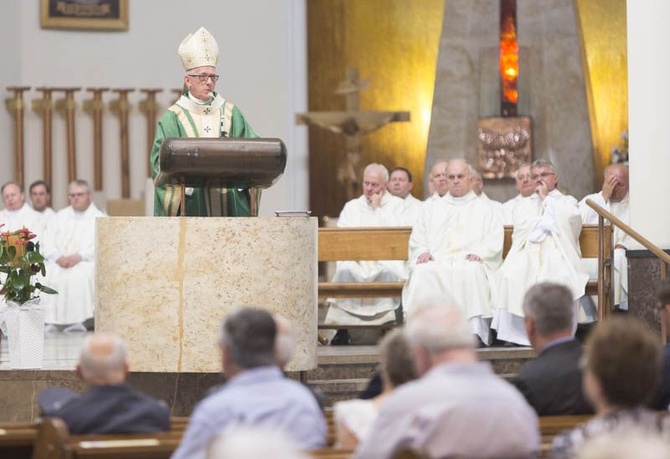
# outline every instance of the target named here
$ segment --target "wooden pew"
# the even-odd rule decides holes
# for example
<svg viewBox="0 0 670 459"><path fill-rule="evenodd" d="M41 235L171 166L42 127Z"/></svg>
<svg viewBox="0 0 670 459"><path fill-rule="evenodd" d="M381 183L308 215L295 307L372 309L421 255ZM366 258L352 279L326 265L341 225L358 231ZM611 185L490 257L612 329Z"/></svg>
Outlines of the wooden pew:
<svg viewBox="0 0 670 459"><path fill-rule="evenodd" d="M555 436L566 430L570 430L588 421L593 418L594 415L586 414L584 415L569 415L541 416L539 419L539 423L541 440L540 457L549 457L553 440Z"/></svg>
<svg viewBox="0 0 670 459"><path fill-rule="evenodd" d="M407 260L411 227L361 228L328 228L319 228L318 239L318 262L381 260ZM319 297L343 298L374 297L400 297L405 282L367 282L353 283L319 282L318 291ZM586 294L599 296L599 314L607 314L611 306L610 297L612 242L611 226L607 225L604 234L604 244L607 255L603 269L604 275L599 276L598 280L590 280L586 287ZM597 258L599 242L598 237L598 225L584 225L580 237L580 247L583 258ZM504 233L503 260L512 246L512 227L506 224ZM343 328L336 325L319 325L319 328ZM344 328L355 328L350 325Z"/></svg>
<svg viewBox="0 0 670 459"><path fill-rule="evenodd" d="M183 431L183 424L178 428L169 432L146 434L117 434L95 435L70 435L67 426L60 418L45 418L39 424L33 459L69 459L86 458L109 459L129 459L133 458L164 459L169 458L181 442Z"/></svg>
<svg viewBox="0 0 670 459"><path fill-rule="evenodd" d="M30 439L30 454L21 457L39 459L83 459L87 458L106 459L137 459L141 458L158 459L169 458L179 445L182 439L184 431L189 421L189 417L172 417L171 422L171 430L167 432L151 434L140 434L70 435L67 426L60 418L45 418L40 423L23 426L13 425L23 427L17 431L31 428L33 433ZM316 458L323 459L344 459L349 457L353 454L353 450L345 450L332 447L335 436L333 416L332 410L327 410L324 414L327 422L329 443L327 447L310 453ZM16 457L7 455L0 455L0 457Z"/></svg>
<svg viewBox="0 0 670 459"><path fill-rule="evenodd" d="M30 438L29 447L35 446L32 458L39 459L68 459L87 458L110 459L116 458L123 459L147 458L152 459L169 458L181 441L184 427L189 418L173 418L173 430L164 433L146 434L71 435L63 421L55 418L47 418L38 424L12 425L10 429L19 432L32 430L33 434ZM562 431L571 429L591 419L593 415L567 415L565 416L545 416L539 418L539 425L542 442L541 451L544 457L550 451L553 438ZM310 456L315 459L347 459L353 455L353 450L336 448L330 442L328 447L310 452ZM330 437L334 437L334 423L331 409L325 412ZM3 454L2 457L31 457L31 456L16 456Z"/></svg>
<svg viewBox="0 0 670 459"><path fill-rule="evenodd" d="M0 425L0 457L4 458L29 459L32 457L37 436L37 423L4 423Z"/></svg>

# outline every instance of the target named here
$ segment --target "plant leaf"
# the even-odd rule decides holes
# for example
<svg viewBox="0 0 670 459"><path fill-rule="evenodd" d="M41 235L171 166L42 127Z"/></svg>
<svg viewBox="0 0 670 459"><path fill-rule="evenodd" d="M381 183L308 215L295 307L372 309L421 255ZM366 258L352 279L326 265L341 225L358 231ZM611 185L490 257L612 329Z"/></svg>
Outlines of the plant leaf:
<svg viewBox="0 0 670 459"><path fill-rule="evenodd" d="M58 292L51 288L43 285L39 283L36 283L35 286L36 289L38 289L43 292L49 294L57 294Z"/></svg>

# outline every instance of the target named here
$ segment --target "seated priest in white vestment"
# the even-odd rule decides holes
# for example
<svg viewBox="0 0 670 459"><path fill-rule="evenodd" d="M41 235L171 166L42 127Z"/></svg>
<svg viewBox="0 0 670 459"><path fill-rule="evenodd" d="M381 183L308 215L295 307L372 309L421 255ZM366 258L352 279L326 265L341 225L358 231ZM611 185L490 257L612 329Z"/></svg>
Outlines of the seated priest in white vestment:
<svg viewBox="0 0 670 459"><path fill-rule="evenodd" d="M591 199L628 225L630 220L629 213L629 182L628 165L614 164L607 167L604 174L604 183L600 192L586 196L579 204L583 224L598 224L598 214L586 204L586 199ZM628 310L628 288L626 248L634 241L616 226L613 232L614 255L613 260L613 277L612 284L614 296L614 304L623 310ZM597 259L584 259L584 265L591 278L597 279Z"/></svg>
<svg viewBox="0 0 670 459"><path fill-rule="evenodd" d="M498 274L498 286L496 290L494 318L492 328L497 329L498 339L521 345L530 345L525 329L525 320L522 306L524 297L529 288L540 282L552 282L564 285L570 289L574 301L584 295L588 275L582 267L579 239L582 224L576 198L562 193L556 188L559 178L552 163L546 160L536 160L531 167L531 178L537 187L531 196L522 198L514 207L512 246Z"/></svg>
<svg viewBox="0 0 670 459"><path fill-rule="evenodd" d="M64 331L86 331L82 323L94 316L95 292L95 232L96 218L106 215L91 202L91 193L89 185L84 180L75 180L68 185L68 194L69 206L57 212L49 225L42 248L42 252L46 260L46 278L44 283L59 293L55 295L46 295L42 297L45 302L46 324L67 326Z"/></svg>
<svg viewBox="0 0 670 459"><path fill-rule="evenodd" d="M502 203L494 200L490 199L487 195L483 190L484 187L483 178L480 172L476 169L472 167L472 189L479 198L489 202L488 203L498 212L502 212Z"/></svg>
<svg viewBox="0 0 670 459"><path fill-rule="evenodd" d="M30 185L29 192L33 210L37 213L38 217L37 226L30 230L37 234L42 235L47 227L51 219L55 216L55 212L51 207L51 196L49 184L42 180L37 180Z"/></svg>
<svg viewBox="0 0 670 459"><path fill-rule="evenodd" d="M411 172L407 169L403 167L396 167L391 170L389 181L387 185L388 191L394 196L403 200L403 208L400 215L400 220L399 224L402 226L412 226L418 217L423 202L414 197L411 193L413 186L413 181Z"/></svg>
<svg viewBox="0 0 670 459"><path fill-rule="evenodd" d="M400 217L403 207L403 200L392 195L386 189L389 177L387 168L380 164L372 163L365 167L363 181L363 195L346 203L337 222L337 227L386 227L401 226ZM352 299L330 299L324 323L330 325L350 325L367 324L376 325L395 321L395 311L399 306L399 299L391 298L354 298ZM394 282L407 278L405 263L400 260L380 261L338 261L332 282Z"/></svg>
<svg viewBox="0 0 670 459"><path fill-rule="evenodd" d="M463 160L454 160L449 162L447 169L447 179L449 183L449 192L442 198L428 199L410 237L410 253L411 275L403 291L403 308L408 319L417 311L425 307L443 304L454 304L461 308L469 321L472 330L485 344L489 344L489 323L492 316L491 301L491 288L496 270L500 267L504 235L503 225L499 212L494 212L487 201L478 198L471 188L471 167Z"/></svg>
<svg viewBox="0 0 670 459"><path fill-rule="evenodd" d="M536 186L535 182L531 180L530 165L529 163L522 163L515 173L515 184L516 188L519 193L518 195L502 204L503 219L504 225L513 225L513 213L516 206L522 199L530 196L535 192Z"/></svg>
<svg viewBox="0 0 670 459"><path fill-rule="evenodd" d="M38 224L40 221L40 215L31 208L25 201L25 194L22 188L19 184L10 181L3 185L0 192L2 196L4 207L0 212L0 225L4 225L0 230L1 232L15 231L25 227L37 236L37 242L44 236L38 232Z"/></svg>
<svg viewBox="0 0 670 459"><path fill-rule="evenodd" d="M446 177L446 171L448 162L444 160L438 160L431 169L429 180L429 196L426 201L439 198L445 196L449 190L449 184Z"/></svg>

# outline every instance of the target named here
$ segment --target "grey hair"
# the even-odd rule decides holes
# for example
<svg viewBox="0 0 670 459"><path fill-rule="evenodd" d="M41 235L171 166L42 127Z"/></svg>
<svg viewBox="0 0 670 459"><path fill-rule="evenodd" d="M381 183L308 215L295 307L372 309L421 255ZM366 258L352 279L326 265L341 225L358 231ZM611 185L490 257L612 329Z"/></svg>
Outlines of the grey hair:
<svg viewBox="0 0 670 459"><path fill-rule="evenodd" d="M88 191L90 191L90 187L89 183L85 180L81 179L75 179L68 184L68 189L69 189L74 186L81 186L86 187Z"/></svg>
<svg viewBox="0 0 670 459"><path fill-rule="evenodd" d="M82 377L86 381L97 381L104 382L115 376L119 372L124 370L127 363L127 353L125 345L120 337L110 334L99 333L87 336L83 344L79 361ZM110 351L107 353L96 353L93 349L95 342L100 340L109 340L110 344Z"/></svg>
<svg viewBox="0 0 670 459"><path fill-rule="evenodd" d="M515 176L519 171L521 169L525 167L531 168L531 163L527 162L521 162L523 163L519 163L514 171Z"/></svg>
<svg viewBox="0 0 670 459"><path fill-rule="evenodd" d="M478 169L470 167L471 171L472 178L478 181L482 181L483 183L483 177L481 173Z"/></svg>
<svg viewBox="0 0 670 459"><path fill-rule="evenodd" d="M574 316L572 293L565 285L555 283L545 282L534 285L530 288L525 295L523 303L523 311L526 316L532 318L538 331L541 335L546 336L558 332L571 331L573 326Z"/></svg>
<svg viewBox="0 0 670 459"><path fill-rule="evenodd" d="M532 162L531 167L532 168L549 167L553 172L557 172L554 165L550 160L544 159L539 159Z"/></svg>
<svg viewBox="0 0 670 459"><path fill-rule="evenodd" d="M370 172L379 173L381 176L385 184L389 181L389 174L388 170L384 165L377 163L368 164L364 170L364 175Z"/></svg>
<svg viewBox="0 0 670 459"><path fill-rule="evenodd" d="M474 348L475 344L471 328L460 309L456 306L426 306L408 318L405 330L408 341L413 345L425 348L432 355L438 354L451 349Z"/></svg>
<svg viewBox="0 0 670 459"><path fill-rule="evenodd" d="M265 310L251 307L240 307L232 311L225 319L221 331L221 344L226 347L232 361L242 368L252 368L275 364L275 343L277 328L274 320L271 314Z"/></svg>
<svg viewBox="0 0 670 459"><path fill-rule="evenodd" d="M464 163L467 167L467 170L470 175L472 175L474 170L470 163L469 163L463 158L455 158L448 162L448 165L452 165L451 164L456 162L460 162Z"/></svg>

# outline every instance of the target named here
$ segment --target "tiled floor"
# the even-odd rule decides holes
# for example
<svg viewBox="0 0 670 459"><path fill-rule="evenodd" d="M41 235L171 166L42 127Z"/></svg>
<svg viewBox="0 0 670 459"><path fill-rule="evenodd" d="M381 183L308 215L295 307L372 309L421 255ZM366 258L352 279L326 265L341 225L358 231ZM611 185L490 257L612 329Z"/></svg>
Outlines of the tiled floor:
<svg viewBox="0 0 670 459"><path fill-rule="evenodd" d="M74 333L68 334L60 332L45 333L43 366L41 370L74 370L77 362L83 341L87 333ZM376 346L319 346L317 351L320 364L331 364L336 362L341 364L378 362L378 352ZM9 361L7 337L3 335L0 339L0 370L10 370Z"/></svg>
<svg viewBox="0 0 670 459"><path fill-rule="evenodd" d="M44 344L44 353L42 370L74 370L77 362L82 344L87 333L78 333L66 334L62 332L56 332L54 333L45 333ZM10 370L7 337L2 335L0 345L0 371L5 370Z"/></svg>

